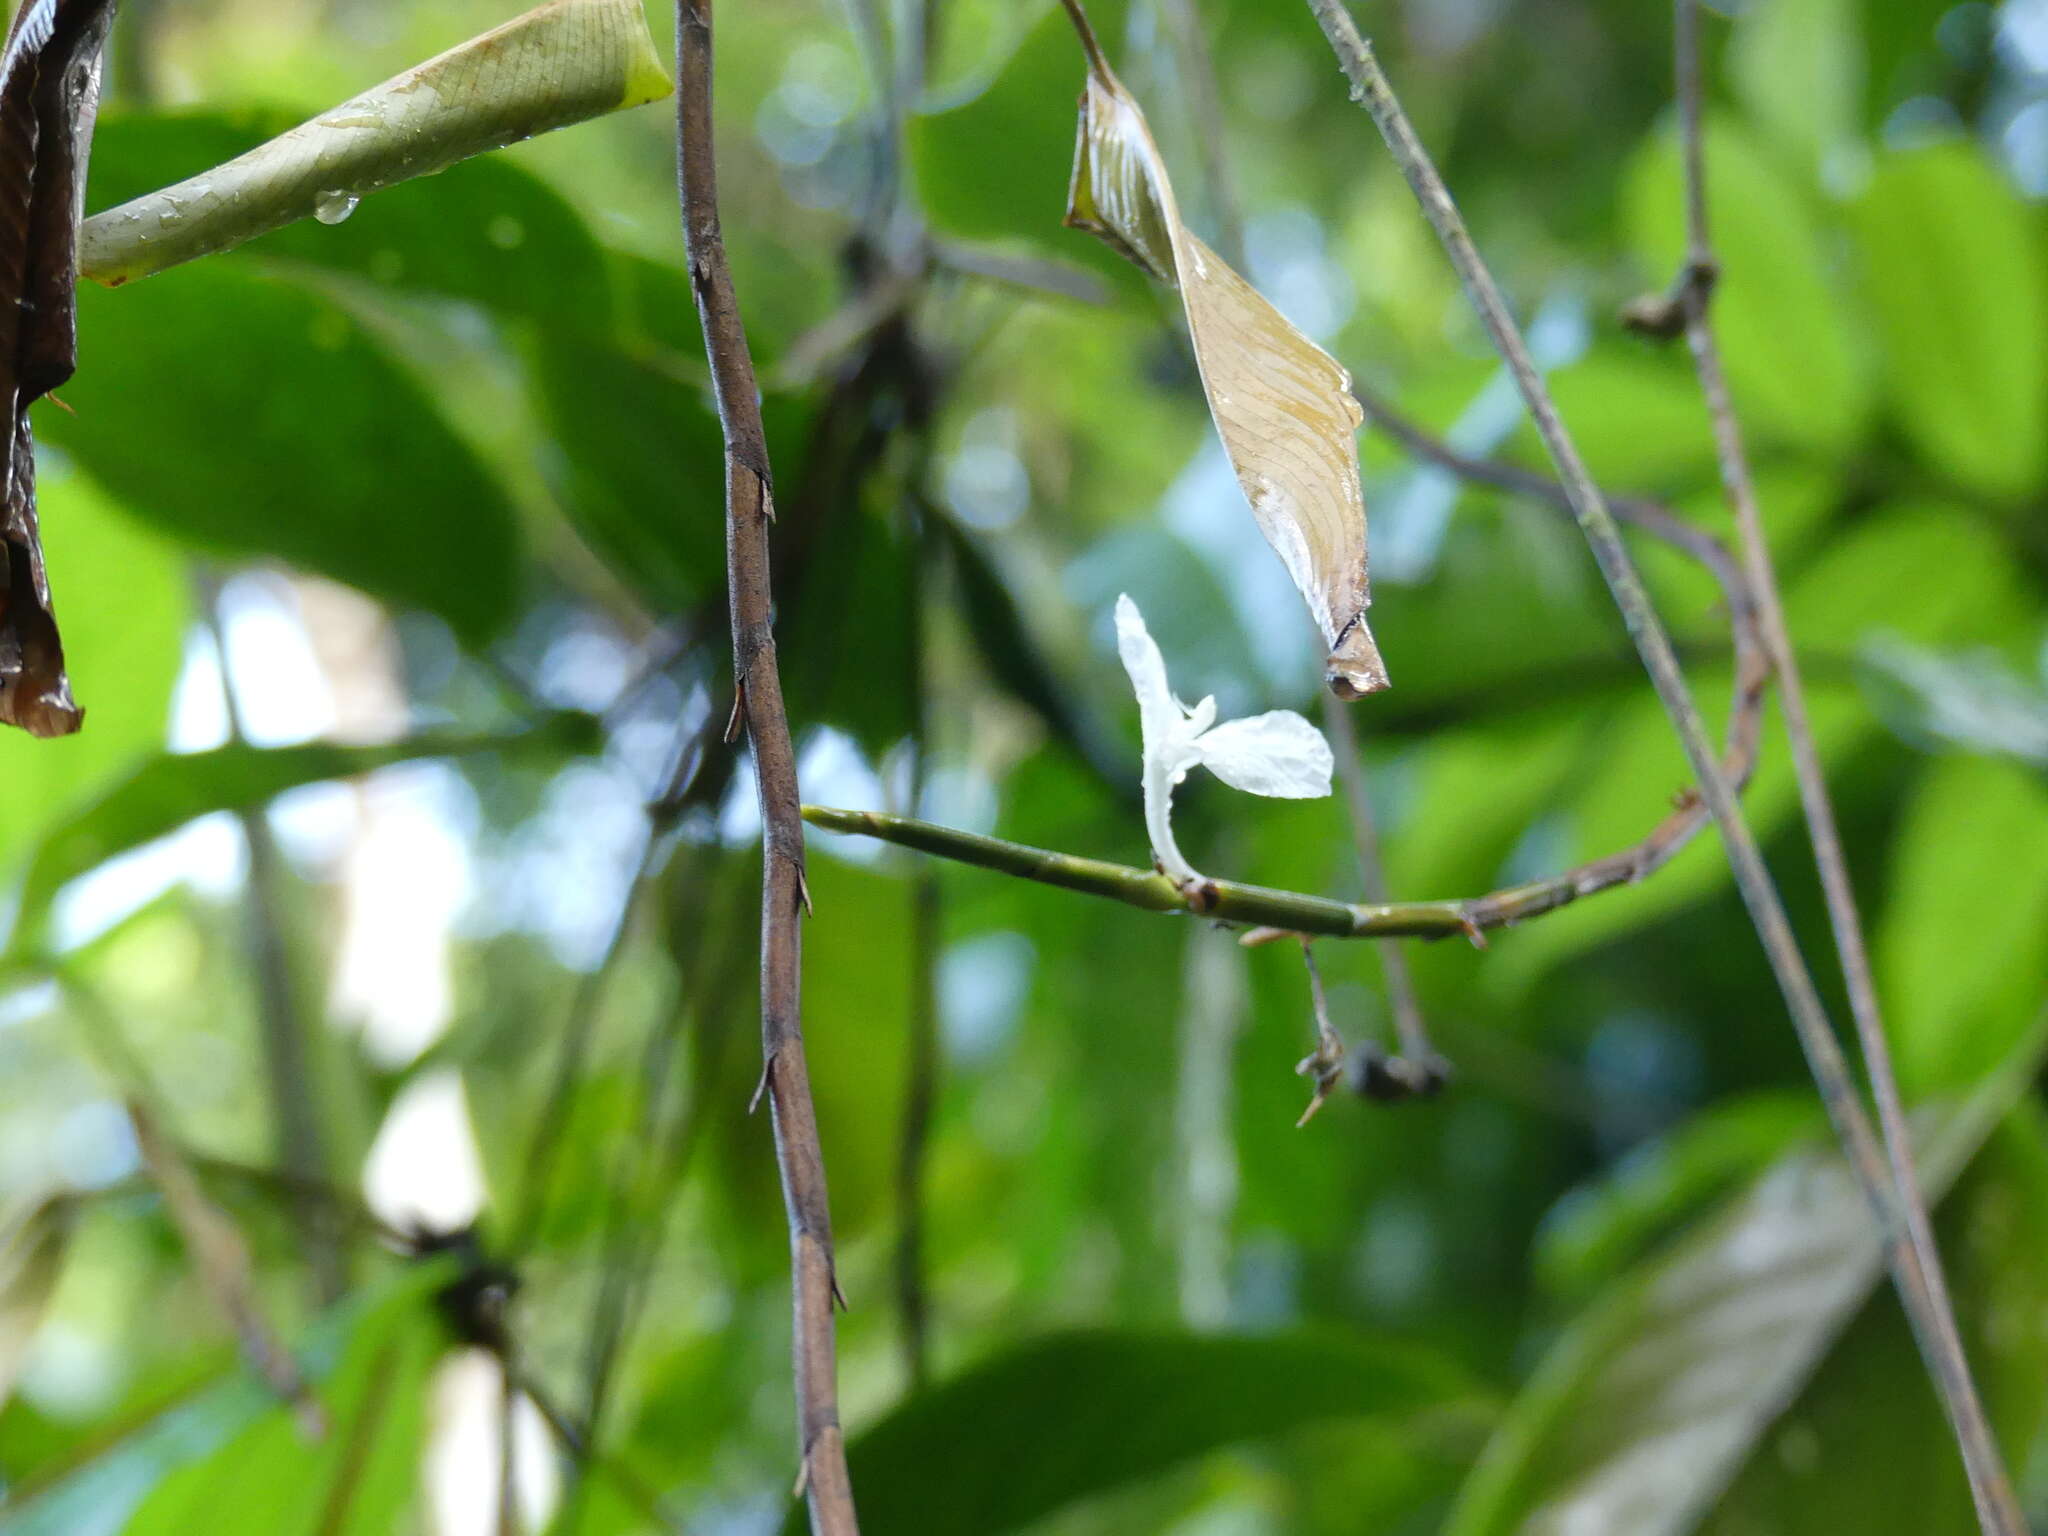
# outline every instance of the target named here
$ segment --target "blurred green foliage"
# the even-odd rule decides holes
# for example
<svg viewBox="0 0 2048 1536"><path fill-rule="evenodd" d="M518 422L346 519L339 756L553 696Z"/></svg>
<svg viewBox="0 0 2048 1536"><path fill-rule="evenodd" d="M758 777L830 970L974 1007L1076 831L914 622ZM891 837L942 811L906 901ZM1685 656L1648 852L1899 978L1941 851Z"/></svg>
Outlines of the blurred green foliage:
<svg viewBox="0 0 2048 1536"><path fill-rule="evenodd" d="M12 913L0 1005L0 1194L28 1213L0 1246L1 1533L494 1530L491 1459L450 1470L451 1365L503 1320L530 1389L593 1438L580 1457L538 1433L515 1443L550 1532L794 1530L786 1245L753 1031L758 829L744 757L727 751L721 444L675 224L672 123L656 108L522 145L192 266L80 299L80 374L36 415L51 582L88 728L65 742L0 739L0 858ZM1343 1100L1297 1131L1309 1021L1299 958L1177 921L825 837L812 849L805 1026L840 1246L843 1412L872 1532L1960 1532L1972 1527L1956 1459L1712 837L1651 878L1467 947L1414 948L1425 1016L1460 1075L1441 1099L1389 1109ZM1139 600L1180 684L1230 716L1313 701L1319 654L1216 449L1174 310L1093 240L1060 228L1082 58L1054 5L948 0L925 7L760 0L719 10L719 125L725 231L767 398L781 655L810 798L886 806L1055 848L1142 863L1135 721L1107 621L1118 591ZM2039 4L1755 0L1706 21L1718 314L1908 1093L1919 1104L1964 1333L2032 1518L2048 1522L2048 1167L2039 1084L2048 894L2048 70ZM1369 429L1363 440L1381 638L1396 689L1357 708L1395 896L1464 897L1627 846L1685 783L1681 758L1572 527L1551 508L1422 469ZM1726 535L1706 419L1685 360L1625 334L1619 304L1669 281L1682 239L1665 8L1610 0L1413 0L1358 9L1542 352L1564 413L1600 477ZM1094 22L1157 132L1190 221L1378 393L1463 448L1543 468L1459 292L1301 5L1273 0L1104 0ZM88 206L163 186L493 22L505 4L129 3L117 30ZM248 1242L261 1303L296 1348L332 1425L310 1442L254 1379L135 1160L120 1105L145 1093ZM1197 863L1268 885L1356 896L1339 801L1254 802L1190 782L1179 835ZM939 1052L920 1208L930 1386L914 1389L897 1304L911 1033L928 996ZM1818 970L1832 953L1774 720L1747 803ZM1644 541L1639 552L1711 718L1728 707L1727 631L1705 572ZM1375 954L1322 945L1338 1025L1355 1038L1389 1030ZM904 101L865 25L929 14L925 88ZM381 1173L373 1135L430 1098L459 1133ZM278 1180L279 1124L300 1113L318 1132L317 1185ZM480 1249L426 1264L393 1251L474 1215ZM345 1254L338 1302L309 1281L307 1211ZM481 1180L466 1210L424 1196L473 1150ZM240 817L265 818L282 856L255 869ZM217 628L245 729L226 733ZM278 1076L279 1029L301 1034L303 1065Z"/></svg>

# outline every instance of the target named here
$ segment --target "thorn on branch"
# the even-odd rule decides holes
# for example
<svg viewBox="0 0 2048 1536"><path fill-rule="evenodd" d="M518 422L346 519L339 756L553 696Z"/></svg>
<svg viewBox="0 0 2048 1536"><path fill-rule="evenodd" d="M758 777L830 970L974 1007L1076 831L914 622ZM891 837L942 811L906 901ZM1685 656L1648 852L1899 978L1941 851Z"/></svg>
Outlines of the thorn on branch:
<svg viewBox="0 0 2048 1536"><path fill-rule="evenodd" d="M748 1116L754 1115L770 1086L770 1080L779 1052L779 1047L766 1054L761 1072L747 1106Z"/></svg>

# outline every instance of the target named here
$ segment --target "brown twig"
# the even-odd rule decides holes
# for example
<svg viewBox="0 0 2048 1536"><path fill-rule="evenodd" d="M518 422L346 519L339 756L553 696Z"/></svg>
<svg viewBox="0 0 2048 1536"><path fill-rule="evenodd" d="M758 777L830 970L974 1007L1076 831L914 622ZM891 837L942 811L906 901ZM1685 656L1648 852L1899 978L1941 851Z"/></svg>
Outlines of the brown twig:
<svg viewBox="0 0 2048 1536"><path fill-rule="evenodd" d="M311 1022L304 1013L291 953L281 921L283 862L270 828L265 807L234 811L247 850L248 865L242 904L246 944L253 976L270 1109L280 1167L300 1180L315 1182L327 1177L327 1151L318 1080L310 1047ZM292 1215L320 1304L332 1304L347 1286L347 1256L326 1210L314 1203L296 1201ZM229 739L246 743L247 733L240 691L234 679L221 605L222 584L216 573L202 572L198 579L202 612L214 643Z"/></svg>
<svg viewBox="0 0 2048 1536"><path fill-rule="evenodd" d="M1332 695L1325 694L1324 715L1347 805L1362 894L1367 902L1381 903L1389 900L1377 824L1368 795L1365 772L1349 710ZM1384 940L1377 945L1400 1051L1420 1062L1434 1055L1411 971L1398 940Z"/></svg>
<svg viewBox="0 0 2048 1536"><path fill-rule="evenodd" d="M1779 594L1758 498L1721 358L1710 307L1717 267L1708 214L1702 103L1704 91L1697 0L1674 0L1674 60L1680 119L1687 236L1685 265L1673 290L1713 431L1720 477L1733 511L1741 554L1768 657L1780 680L1780 699L1804 814L1904 1226L1904 1243L1897 1246L1894 1263L1919 1269L1930 1305L1913 1321L1960 1447L1981 1526L1996 1536L2023 1536L2026 1526L1964 1354L1912 1152L1911 1137L1885 1031L1845 852L1810 722L1803 684Z"/></svg>
<svg viewBox="0 0 2048 1536"><path fill-rule="evenodd" d="M607 935L605 949L596 967L577 981L558 1037L554 1058L548 1070L549 1087L528 1145L518 1199L507 1227L506 1252L516 1257L525 1254L537 1239L552 1200L560 1150L566 1138L605 997L657 869L662 841L659 828L651 823L644 831L640 853Z"/></svg>
<svg viewBox="0 0 2048 1536"><path fill-rule="evenodd" d="M577 982L549 1072L549 1086L527 1153L519 1200L508 1226L507 1253L516 1258L532 1247L551 1202L559 1155L582 1081L602 1005L640 913L662 874L665 837L693 793L704 787L708 749L725 716L714 704L696 728L678 728L660 790L642 807L644 820L640 850L596 967Z"/></svg>
<svg viewBox="0 0 2048 1536"><path fill-rule="evenodd" d="M1301 941L1302 956L1310 984L1315 1050L1297 1064L1296 1074L1310 1079L1312 1098L1295 1124L1297 1129L1303 1127L1314 1117L1342 1076L1346 1048L1330 1019L1326 992L1310 941L1304 937Z"/></svg>
<svg viewBox="0 0 2048 1536"><path fill-rule="evenodd" d="M509 1349L497 1356L508 1383L532 1404L566 1456L582 1471L601 1471L654 1529L681 1536L685 1526L662 1508L660 1495L624 1462L598 1454L586 1426L576 1424L535 1377L514 1357L515 1352Z"/></svg>
<svg viewBox="0 0 2048 1536"><path fill-rule="evenodd" d="M1608 510L1538 373L1494 279L1479 255L1446 186L1341 0L1308 0L1360 102L1371 116L1443 245L1518 389L1557 470L1578 521L1680 740L1723 841L1735 880L1783 994L1815 1082L1848 1162L1876 1212L1899 1295L1923 1340L1937 1335L1939 1308L1905 1234L1887 1163L1758 847L1718 763L1669 641Z"/></svg>
<svg viewBox="0 0 2048 1536"><path fill-rule="evenodd" d="M601 1433L618 1361L624 1356L662 1256L676 1202L660 1198L662 1190L682 1187L707 1123L703 1100L723 1078L731 1031L721 1022L732 1017L731 1002L743 982L745 958L731 942L713 942L708 921L682 925L672 956L678 973L688 981L686 993L649 1033L638 1072L647 1089L628 1149L622 1148L604 1246L607 1264L586 1331L582 1441L595 1446ZM566 1536L581 1530L587 1491L582 1458L574 1458L559 1525ZM672 1060L685 1028L696 1028L706 1041L703 1053L682 1084ZM690 883L706 887L722 856L715 846L699 850ZM663 1109L672 1083L683 1092L679 1106L664 1118ZM698 962L708 949L713 958L701 972ZM720 939L731 937L721 925Z"/></svg>
<svg viewBox="0 0 2048 1536"><path fill-rule="evenodd" d="M499 1456L496 1495L496 1536L519 1536L518 1479L515 1449L517 1409L519 1393L514 1375L509 1366L501 1362L497 1422L499 1441Z"/></svg>
<svg viewBox="0 0 2048 1536"><path fill-rule="evenodd" d="M610 1181L611 1195L600 1245L605 1264L585 1332L585 1387L583 1420L587 1433L597 1435L629 1316L655 1247L647 1213L654 1204L655 1179L665 1157L666 1100L678 1077L674 1059L692 1003L710 993L697 967L707 941L706 921L677 924L669 958L687 991L652 1020L642 1046L636 1075L640 1098L632 1130L615 1149ZM706 891L719 854L716 844L696 848L675 885L684 892ZM693 1106L698 1085L692 1080L686 1093Z"/></svg>
<svg viewBox="0 0 2048 1536"><path fill-rule="evenodd" d="M809 905L804 876L804 836L793 746L781 691L773 631L768 532L773 513L771 480L755 372L724 249L718 211L712 108L712 24L710 0L676 0L679 194L691 279L724 434L729 601L738 697L753 755L763 831L761 982L764 1073L789 1224L794 1288L794 1368L801 1464L798 1483L807 1496L813 1536L852 1536L858 1528L837 1408L834 1302L837 1295L826 1180L800 1025L800 908Z"/></svg>
<svg viewBox="0 0 2048 1536"><path fill-rule="evenodd" d="M1614 497L1607 504L1616 517L1701 562L1713 576L1722 593L1731 628L1734 683L1721 768L1737 795L1746 787L1754 771L1761 730L1762 706L1772 670L1758 628L1757 606L1749 578L1734 554L1715 536L1689 524L1661 504L1642 498ZM1487 927L1498 925L1485 919L1496 899L1511 898L1517 922L1580 896L1646 879L1683 849L1710 819L1705 801L1695 792L1683 791L1674 810L1637 844L1569 870L1546 883L1562 898L1549 907L1532 902L1526 887L1475 899L1467 904ZM1409 420L1370 391L1354 386L1353 394L1373 424L1416 455L1465 479L1528 496L1569 513L1571 499L1560 482L1538 473L1460 453Z"/></svg>
<svg viewBox="0 0 2048 1536"><path fill-rule="evenodd" d="M1192 119L1210 219L1214 222L1215 248L1233 267L1243 270L1246 264L1244 218L1236 193L1213 54L1195 0L1160 0L1159 10L1172 39L1177 63L1176 73Z"/></svg>
<svg viewBox="0 0 2048 1536"><path fill-rule="evenodd" d="M1079 35L1082 46L1092 69L1106 75L1111 73L1106 56L1081 5L1078 0L1061 0Z"/></svg>
<svg viewBox="0 0 2048 1536"><path fill-rule="evenodd" d="M326 1418L292 1355L270 1323L258 1300L248 1245L226 1214L206 1197L188 1161L139 1097L130 1099L127 1108L140 1156L203 1286L232 1329L246 1363L282 1401L292 1406L303 1437L316 1440L326 1433Z"/></svg>

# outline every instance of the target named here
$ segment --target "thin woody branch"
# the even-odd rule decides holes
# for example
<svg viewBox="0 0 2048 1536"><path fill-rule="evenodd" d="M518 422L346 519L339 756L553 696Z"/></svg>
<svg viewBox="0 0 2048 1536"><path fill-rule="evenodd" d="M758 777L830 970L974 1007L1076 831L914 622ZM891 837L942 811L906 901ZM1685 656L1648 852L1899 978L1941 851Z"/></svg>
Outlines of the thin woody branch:
<svg viewBox="0 0 2048 1536"><path fill-rule="evenodd" d="M258 1297L248 1244L232 1221L204 1195L190 1164L139 1095L130 1099L127 1108L141 1159L163 1201L165 1209L205 1290L231 1327L245 1362L294 1413L302 1436L313 1441L326 1433L326 1419L319 1401L310 1390L295 1358L282 1342Z"/></svg>
<svg viewBox="0 0 2048 1536"><path fill-rule="evenodd" d="M1287 934L1347 938L1441 938L1462 936L1482 944L1485 931L1515 925L1564 906L1584 896L1641 878L1636 871L1670 856L1661 845L1646 854L1643 845L1561 874L1468 899L1357 904L1228 880L1204 879L1184 888L1162 873L1031 846L891 814L806 805L802 817L823 830L869 837L966 864L1163 913L1184 913L1252 927L1247 943Z"/></svg>
<svg viewBox="0 0 2048 1536"><path fill-rule="evenodd" d="M1717 263L1711 238L1705 169L1704 96L1697 0L1674 0L1674 70L1679 103L1687 236L1685 262L1671 293L1710 417L1720 476L1734 515L1741 557L1765 650L1780 680L1780 699L1803 810L1903 1223L1903 1232L1893 1245L1893 1263L1926 1291L1925 1309L1909 1309L1918 1340L1959 1443L1980 1525L1995 1536L2022 1536L2027 1529L1965 1356L1913 1157L1910 1132L1892 1061L1844 848L1810 721L1803 683L1783 610L1751 469L1725 374L1710 309Z"/></svg>
<svg viewBox="0 0 2048 1536"><path fill-rule="evenodd" d="M837 1294L826 1179L800 1024L801 962L799 908L809 906L804 877L804 838L794 752L780 685L773 629L768 526L773 516L772 488L756 376L722 241L715 170L712 101L712 22L710 0L676 0L679 193L690 274L725 441L728 586L740 719L751 743L763 829L761 984L764 1077L789 1224L794 1287L794 1370L800 1440L799 1488L806 1494L813 1536L855 1536L858 1528L837 1406L834 1304Z"/></svg>
<svg viewBox="0 0 2048 1536"><path fill-rule="evenodd" d="M1643 498L1614 497L1608 503L1616 517L1696 559L1710 571L1721 590L1731 626L1734 685L1721 768L1737 794L1746 787L1755 767L1762 722L1762 705L1772 669L1758 628L1757 605L1749 578L1733 553L1716 537L1685 522L1665 506ZM1572 501L1561 483L1541 474L1459 452L1408 419L1370 391L1354 386L1353 394L1373 424L1417 456L1467 480L1524 495L1569 512ZM1639 842L1542 883L1571 893L1572 898L1648 878L1682 850L1709 820L1706 804L1696 792L1684 791L1675 809ZM1538 914L1519 893L1514 904L1518 920ZM1489 895L1466 904L1482 916L1497 897Z"/></svg>
<svg viewBox="0 0 2048 1536"><path fill-rule="evenodd" d="M1378 1077L1365 1080L1431 1094L1441 1087L1449 1074L1447 1064L1437 1055L1430 1041L1414 979L1398 939L1380 940L1378 951L1399 1054L1390 1060L1371 1061ZM1372 903L1389 900L1377 822L1369 798L1365 766L1347 706L1326 694L1323 710L1345 799L1363 896ZM1309 960L1319 999L1322 985Z"/></svg>
<svg viewBox="0 0 2048 1536"><path fill-rule="evenodd" d="M1736 802L1733 786L1716 763L1698 709L1610 510L1593 482L1537 370L1496 282L1477 251L1456 205L1364 38L1340 0L1307 0L1352 85L1352 96L1368 111L1442 244L1516 385L1558 472L1573 511L1685 750L1721 837L1737 884L1782 992L1815 1082L1848 1161L1876 1214L1897 1289L1922 1341L1941 1332L1943 1311L1913 1253L1889 1169L1759 848ZM1933 1361L1939 1386L1950 1386L1939 1361Z"/></svg>

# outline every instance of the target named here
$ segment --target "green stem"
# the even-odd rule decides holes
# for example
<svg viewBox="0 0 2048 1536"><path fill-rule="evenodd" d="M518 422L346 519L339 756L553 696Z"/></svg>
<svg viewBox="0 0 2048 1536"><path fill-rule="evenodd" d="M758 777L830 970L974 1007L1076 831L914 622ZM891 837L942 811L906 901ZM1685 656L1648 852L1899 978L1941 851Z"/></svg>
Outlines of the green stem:
<svg viewBox="0 0 2048 1536"><path fill-rule="evenodd" d="M803 818L820 829L869 837L1006 874L1115 900L1153 912L1183 912L1223 921L1329 937L1398 936L1437 938L1477 932L1466 903L1450 901L1354 905L1319 897L1224 880L1201 880L1184 889L1160 873L1025 845L900 816L805 805Z"/></svg>
<svg viewBox="0 0 2048 1536"><path fill-rule="evenodd" d="M85 220L78 235L80 275L112 287L237 245L307 216L340 219L363 196L538 134L661 98L670 92L639 0L554 0L392 78L226 163Z"/></svg>

